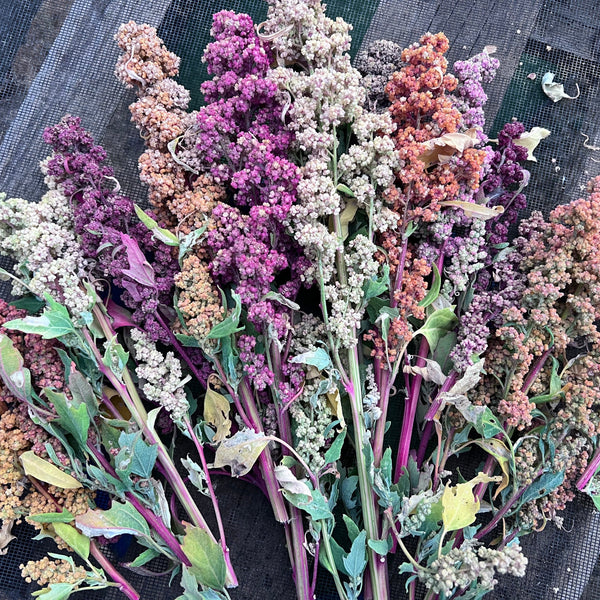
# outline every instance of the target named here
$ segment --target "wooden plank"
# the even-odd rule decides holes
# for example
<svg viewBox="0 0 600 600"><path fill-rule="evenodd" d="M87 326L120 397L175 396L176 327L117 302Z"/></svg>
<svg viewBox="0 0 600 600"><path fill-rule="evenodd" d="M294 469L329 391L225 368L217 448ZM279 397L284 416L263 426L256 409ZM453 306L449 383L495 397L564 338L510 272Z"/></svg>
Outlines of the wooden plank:
<svg viewBox="0 0 600 600"><path fill-rule="evenodd" d="M119 25L131 19L159 26L169 5L169 0L76 0L40 71L31 86L27 95L0 146L0 189L12 196L21 196L31 200L38 200L45 188L37 163L49 153L41 137L44 128L57 122L66 113L81 116L83 123L97 139L101 138L117 106L121 106L126 90L114 75L114 68L119 52L113 37Z"/></svg>
<svg viewBox="0 0 600 600"><path fill-rule="evenodd" d="M486 107L487 123L491 125L502 101L504 94L543 4L543 0L480 0L476 2L472 0L418 0L414 2L398 2L394 0L383 0L380 5L365 38L365 43L381 38L390 39L404 46L417 40L427 31L443 31L450 40L451 46L448 56L450 62L465 59L481 50L487 45L494 45L498 48L497 55L502 65L493 83L487 86L486 90L490 98Z"/></svg>

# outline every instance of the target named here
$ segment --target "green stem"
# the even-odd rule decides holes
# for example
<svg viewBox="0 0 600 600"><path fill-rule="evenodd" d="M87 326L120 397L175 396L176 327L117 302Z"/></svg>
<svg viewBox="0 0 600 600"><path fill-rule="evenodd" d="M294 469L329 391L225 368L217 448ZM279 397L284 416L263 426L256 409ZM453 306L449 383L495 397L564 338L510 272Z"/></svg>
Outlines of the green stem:
<svg viewBox="0 0 600 600"><path fill-rule="evenodd" d="M379 536L378 511L368 474L368 468L363 451L364 444L368 442L367 431L364 420L363 407L362 386L357 345L347 350L347 357L349 369L349 381L345 385L350 399L354 432L355 453L359 482L363 520L368 539L377 540ZM367 550L373 600L388 600L388 591L387 561L381 562L379 555L369 547ZM336 263L338 279L342 286L347 285L347 276L343 250L343 240L341 232L341 221L339 214L333 216L334 230L338 237L339 245L336 255ZM353 331L353 337L356 338L356 331ZM332 164L338 165L335 159ZM335 182L337 183L337 172Z"/></svg>
<svg viewBox="0 0 600 600"><path fill-rule="evenodd" d="M364 444L368 444L367 432L364 419L361 381L357 348L356 346L348 351L350 383L347 389L351 402L356 458L359 482L363 520L368 539L375 540L379 539L378 511L368 474L368 468L363 450ZM367 551L369 563L369 570L371 577L371 584L374 600L387 600L388 594L387 562L369 547Z"/></svg>
<svg viewBox="0 0 600 600"><path fill-rule="evenodd" d="M337 592L341 600L348 600L347 596L342 583L340 579L338 571L336 567L330 543L329 534L327 530L327 523L324 521L321 522L323 546L328 563L331 567L330 573L332 574Z"/></svg>

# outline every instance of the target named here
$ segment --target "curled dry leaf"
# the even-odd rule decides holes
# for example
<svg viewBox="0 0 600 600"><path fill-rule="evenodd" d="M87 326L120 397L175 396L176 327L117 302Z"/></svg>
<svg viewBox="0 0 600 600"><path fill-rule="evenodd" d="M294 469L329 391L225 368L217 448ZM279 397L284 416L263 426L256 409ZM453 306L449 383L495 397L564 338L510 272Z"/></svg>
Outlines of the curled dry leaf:
<svg viewBox="0 0 600 600"><path fill-rule="evenodd" d="M340 426L343 428L347 427L343 413L340 394L337 387L331 391L327 392L327 399L329 407L331 411L336 417L340 422Z"/></svg>
<svg viewBox="0 0 600 600"><path fill-rule="evenodd" d="M2 525L0 529L0 555L5 555L8 551L7 547L10 542L17 537L11 534L12 527L14 523L14 520L3 520Z"/></svg>
<svg viewBox="0 0 600 600"><path fill-rule="evenodd" d="M543 92L555 103L563 99L575 99L579 97L580 91L578 84L576 82L577 96L571 96L565 93L563 84L554 81L555 73L548 72L543 75L541 83Z"/></svg>
<svg viewBox="0 0 600 600"><path fill-rule="evenodd" d="M215 443L220 443L229 435L232 423L229 417L230 405L228 400L221 394L215 391L211 386L209 380L204 401L204 409L203 414L204 420L217 429L212 441Z"/></svg>
<svg viewBox="0 0 600 600"><path fill-rule="evenodd" d="M423 162L427 168L435 164L447 164L454 155L474 146L478 140L477 135L477 131L474 127L463 133L449 133L427 141L422 144L423 152L417 158Z"/></svg>
<svg viewBox="0 0 600 600"><path fill-rule="evenodd" d="M547 138L551 132L544 128L534 127L528 132L524 132L519 139L514 141L515 144L526 148L528 152L527 160L537 162L537 158L533 155L533 151L537 148L541 140Z"/></svg>
<svg viewBox="0 0 600 600"><path fill-rule="evenodd" d="M261 453L269 443L269 439L265 437L264 432L257 433L249 429L236 432L232 437L223 441L218 447L215 453L215 459L213 464L208 466L211 468L217 468L229 466L233 476L240 477L248 473L258 458Z"/></svg>
<svg viewBox="0 0 600 600"><path fill-rule="evenodd" d="M447 378L447 376L443 373L439 363L433 360L425 359L426 365L422 367L417 366L405 365L402 371L415 375L420 375L424 381L432 382L438 385L443 385Z"/></svg>
<svg viewBox="0 0 600 600"><path fill-rule="evenodd" d="M288 467L284 465L275 466L275 477L282 488L294 494L300 494L312 498L311 490L307 484L297 479L296 477Z"/></svg>
<svg viewBox="0 0 600 600"><path fill-rule="evenodd" d="M500 205L492 207L489 207L474 203L461 201L455 200L457 201L446 201L440 202L440 206L444 206L462 209L466 217L471 218L477 218L485 220L499 216L504 212L504 207Z"/></svg>

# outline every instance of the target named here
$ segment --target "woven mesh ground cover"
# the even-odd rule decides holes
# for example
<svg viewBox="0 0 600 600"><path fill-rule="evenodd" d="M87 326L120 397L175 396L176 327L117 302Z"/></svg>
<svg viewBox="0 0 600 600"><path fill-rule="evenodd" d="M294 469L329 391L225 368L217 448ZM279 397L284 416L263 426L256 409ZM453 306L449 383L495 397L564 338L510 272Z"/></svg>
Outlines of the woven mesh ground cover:
<svg viewBox="0 0 600 600"><path fill-rule="evenodd" d="M40 132L68 112L82 116L84 124L108 150L121 184L136 201L143 203L146 195L137 178L137 158L144 145L129 120L127 106L134 98L111 75L118 53L112 38L119 24L132 18L155 25L171 49L182 57L181 82L192 91L195 107L200 103L198 87L206 75L200 57L209 37L211 14L222 9L249 12L258 23L266 15L266 4L257 0L23 0L0 0L0 190L36 201L45 188L36 163L46 155ZM587 179L600 173L600 153L583 145L588 135L588 146L600 146L600 4L597 0L445 0L337 0L328 3L328 14L345 18L354 25L353 55L362 45L381 36L406 45L428 30L445 30L452 43L449 60L463 59L493 43L503 64L495 83L489 88L488 119L492 137L503 123L515 116L529 127L542 126L553 132L537 149L538 164L531 165L532 181L527 190L530 208L545 211L578 196ZM531 562L525 580L505 578L491 597L495 600L598 600L600 596L600 520L586 500L573 502L565 512L565 530L551 527L522 541ZM242 586L231 593L234 600L267 598L294 599L282 530L273 522L268 504L258 491L241 482L219 479L218 489L234 562ZM0 600L28 598L33 588L19 578L17 565L54 549L53 542L31 542L32 528L22 524L14 530L19 539L11 544L9 554L0 558ZM145 577L127 573L145 600L176 598L178 587L168 588L168 576ZM554 72L569 94L576 94L575 82L582 89L580 98L554 104L541 92L540 79L546 71ZM126 538L110 549L118 563L130 560L136 554ZM325 575L319 583L318 600L338 597ZM402 579L392 577L392 598L405 598ZM122 597L115 591L97 593L94 597L110 599ZM535 72L536 80L526 77Z"/></svg>

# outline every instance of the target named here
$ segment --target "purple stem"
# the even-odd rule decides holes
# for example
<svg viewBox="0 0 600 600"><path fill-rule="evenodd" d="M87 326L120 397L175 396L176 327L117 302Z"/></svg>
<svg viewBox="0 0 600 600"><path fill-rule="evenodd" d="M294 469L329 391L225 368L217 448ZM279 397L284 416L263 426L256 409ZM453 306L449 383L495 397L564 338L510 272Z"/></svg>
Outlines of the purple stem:
<svg viewBox="0 0 600 600"><path fill-rule="evenodd" d="M292 540L293 565L295 576L297 596L299 600L309 600L313 597L311 580L309 572L308 559L306 550L304 546L305 535L302 514L297 507L290 505L289 509L290 515L290 532ZM291 427L288 411L279 410L278 413L278 419L279 433L282 440L291 445L293 443ZM283 446L282 450L284 454L289 454L289 450ZM274 361L274 365L277 365L279 361Z"/></svg>
<svg viewBox="0 0 600 600"><path fill-rule="evenodd" d="M262 475L277 522L287 523L289 519L286 506L283 497L279 491L279 486L274 473L274 463L268 446L259 456L259 462ZM249 416L251 428L259 433L264 431L262 425L259 413L251 390L246 379L244 377L239 385L240 401Z"/></svg>
<svg viewBox="0 0 600 600"><path fill-rule="evenodd" d="M373 444L374 462L375 466L379 466L382 457L386 420L389 405L390 389L390 370L382 368L381 359L376 358L374 368L377 380L376 382L380 395L380 400L379 407L381 410L381 415L376 424Z"/></svg>
<svg viewBox="0 0 600 600"><path fill-rule="evenodd" d="M392 308L397 308L397 301L395 298L395 291L399 290L402 284L403 274L406 262L406 258L408 243L408 237L403 240L402 252L396 272L396 275L390 299L390 304Z"/></svg>
<svg viewBox="0 0 600 600"><path fill-rule="evenodd" d="M600 466L600 447L596 449L596 450L592 458L588 464L586 468L576 483L576 486L578 490L583 492L596 472Z"/></svg>
<svg viewBox="0 0 600 600"><path fill-rule="evenodd" d="M442 394L450 389L456 381L458 374L453 370L449 375L444 383L440 388L437 395L426 414L425 418L427 422L426 422L421 439L417 454L417 463L420 468L423 464L429 442L433 434L434 428L432 420L438 412L442 402Z"/></svg>
<svg viewBox="0 0 600 600"><path fill-rule="evenodd" d="M534 367L530 372L522 387L522 391L525 393L527 392L543 368L546 361L550 355L552 350L552 346L542 354Z"/></svg>
<svg viewBox="0 0 600 600"><path fill-rule="evenodd" d="M313 573L312 580L310 588L310 598L316 598L316 593L315 595L316 590L318 569L319 564L320 544L320 540L317 540L315 544L315 549L313 567Z"/></svg>
<svg viewBox="0 0 600 600"><path fill-rule="evenodd" d="M157 310L155 314L157 320L167 334L171 343L173 346L192 372L195 378L201 383L202 381L201 375L186 351L174 334L172 330L164 320Z"/></svg>
<svg viewBox="0 0 600 600"><path fill-rule="evenodd" d="M440 409L443 400L442 393L449 391L452 387L456 381L458 377L458 373L456 371L452 371L448 376L444 383L440 388L436 397L429 408L424 418L428 421L432 421Z"/></svg>
<svg viewBox="0 0 600 600"><path fill-rule="evenodd" d="M185 424L188 432L195 446L200 458L203 471L204 471L207 486L213 507L214 511L220 538L220 542L225 558L227 564L231 564L229 548L227 546L224 528L217 498L211 480L209 470L204 451L203 446L198 439L188 418L186 416ZM236 580L234 585L238 585Z"/></svg>
<svg viewBox="0 0 600 600"><path fill-rule="evenodd" d="M407 466L414 423L419 396L422 379L422 375L415 375L412 386L405 402L403 419L397 456L394 480L396 483L400 478L404 468ZM429 345L427 339L423 337L419 348L416 366L421 367L426 365L425 358L429 350Z"/></svg>
<svg viewBox="0 0 600 600"><path fill-rule="evenodd" d="M134 494L127 492L125 495L127 499L144 518L163 540L171 550L176 557L185 565L191 566L191 563L183 551L178 541L172 532L166 526L162 520L155 513L144 506ZM88 447L102 466L104 470L112 476L118 478L118 476L108 461L103 455L101 451L94 447L92 443L88 442Z"/></svg>
<svg viewBox="0 0 600 600"><path fill-rule="evenodd" d="M122 420L123 418L112 402L108 397L107 395L103 393L102 398L102 402L107 408L114 418L118 420Z"/></svg>
<svg viewBox="0 0 600 600"><path fill-rule="evenodd" d="M102 553L97 546L95 542L91 539L90 546L90 553L95 558L106 573L118 584L119 590L125 594L130 600L140 600L140 596L127 580L121 575Z"/></svg>
<svg viewBox="0 0 600 600"><path fill-rule="evenodd" d="M501 509L497 512L489 523L473 537L479 540L489 533L494 530L498 523L509 511L512 507L519 499L527 489L530 484L517 489L517 491ZM536 477L541 474L541 470Z"/></svg>

